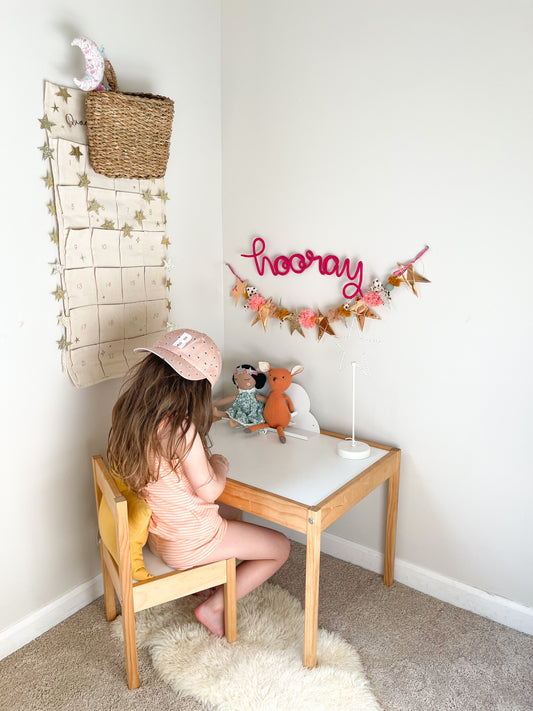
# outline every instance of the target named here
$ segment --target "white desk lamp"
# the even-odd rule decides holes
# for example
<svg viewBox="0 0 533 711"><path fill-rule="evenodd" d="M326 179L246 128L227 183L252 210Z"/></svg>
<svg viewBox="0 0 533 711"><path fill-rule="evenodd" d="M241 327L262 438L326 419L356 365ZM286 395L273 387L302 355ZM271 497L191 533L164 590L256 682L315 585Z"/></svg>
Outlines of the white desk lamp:
<svg viewBox="0 0 533 711"><path fill-rule="evenodd" d="M352 360L352 437L338 443L337 448L337 454L343 458L354 459L361 459L369 457L370 453L370 448L366 443L355 440L355 380L356 362Z"/></svg>

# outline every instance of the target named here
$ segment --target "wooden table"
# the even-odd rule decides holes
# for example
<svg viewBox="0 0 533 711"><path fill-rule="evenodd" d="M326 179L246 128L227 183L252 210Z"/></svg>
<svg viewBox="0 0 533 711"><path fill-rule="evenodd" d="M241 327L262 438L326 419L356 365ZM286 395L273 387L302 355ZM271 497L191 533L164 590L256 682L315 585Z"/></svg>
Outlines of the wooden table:
<svg viewBox="0 0 533 711"><path fill-rule="evenodd" d="M285 445L280 443L275 432L246 434L241 430L231 429L224 420L213 423L210 435L213 444L212 451L223 454L230 462L230 475L220 501L306 535L306 572L304 650L303 663L309 668L316 666L321 532L380 485L388 480L388 501L386 521L384 584L391 585L393 581L401 450L367 441L371 448L370 457L361 460L340 458L336 452L337 440L345 437L324 431L305 440L288 437Z"/></svg>

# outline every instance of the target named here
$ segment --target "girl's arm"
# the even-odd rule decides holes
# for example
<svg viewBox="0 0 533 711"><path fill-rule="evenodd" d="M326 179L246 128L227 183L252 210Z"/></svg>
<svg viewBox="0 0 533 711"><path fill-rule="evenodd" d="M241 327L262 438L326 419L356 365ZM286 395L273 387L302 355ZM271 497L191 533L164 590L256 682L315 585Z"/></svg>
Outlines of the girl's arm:
<svg viewBox="0 0 533 711"><path fill-rule="evenodd" d="M223 406L227 404L232 403L236 400L237 395L231 395L213 402L214 407L216 407Z"/></svg>
<svg viewBox="0 0 533 711"><path fill-rule="evenodd" d="M238 395L234 395L215 401L213 404L213 412L214 416L219 417L229 417L224 410L220 410L219 408L230 403L234 403Z"/></svg>
<svg viewBox="0 0 533 711"><path fill-rule="evenodd" d="M186 447L192 442L192 446L187 454L181 461L187 477L198 496L205 501L211 503L215 501L224 489L226 481L226 475L230 465L222 455L213 455L210 461L206 455L201 440L192 426L186 434Z"/></svg>

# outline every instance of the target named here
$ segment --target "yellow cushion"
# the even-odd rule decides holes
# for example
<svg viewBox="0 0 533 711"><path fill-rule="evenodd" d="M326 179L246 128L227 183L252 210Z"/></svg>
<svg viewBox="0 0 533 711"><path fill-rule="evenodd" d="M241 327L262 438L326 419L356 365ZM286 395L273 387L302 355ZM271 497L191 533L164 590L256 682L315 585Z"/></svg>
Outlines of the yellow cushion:
<svg viewBox="0 0 533 711"><path fill-rule="evenodd" d="M148 527L151 515L151 511L146 502L135 495L120 478L114 476L115 483L120 491L127 501L131 561L133 578L139 581L149 579L153 577L145 568L142 552L143 547L146 543L148 536ZM115 521L105 499L101 499L98 515L98 521L100 533L103 542L117 563L118 559L116 536Z"/></svg>

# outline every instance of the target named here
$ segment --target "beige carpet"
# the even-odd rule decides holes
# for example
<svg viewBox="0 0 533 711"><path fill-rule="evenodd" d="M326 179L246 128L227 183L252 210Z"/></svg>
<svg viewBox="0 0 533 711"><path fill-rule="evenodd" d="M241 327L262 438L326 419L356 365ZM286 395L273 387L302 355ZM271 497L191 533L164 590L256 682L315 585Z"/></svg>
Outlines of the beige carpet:
<svg viewBox="0 0 533 711"><path fill-rule="evenodd" d="M371 688L384 711L533 711L533 638L424 595L396 582L391 588L384 587L381 576L323 554L321 568L319 626L337 633L357 650ZM139 649L141 688L130 692L126 685L122 644L111 635L101 598L0 662L0 711L205 711L205 706L190 696L178 700L173 689L156 674L148 649ZM272 580L303 602L304 591L305 549L294 542L289 560Z"/></svg>
<svg viewBox="0 0 533 711"><path fill-rule="evenodd" d="M318 663L312 671L302 666L304 615L299 601L281 587L266 583L238 603L238 639L232 644L215 637L194 619L193 610L199 600L186 598L139 613L136 617L137 642L139 646L148 648L156 671L174 690L179 697L190 695L215 711L340 711L381 711L368 685L357 652L337 634L320 629L318 633L317 653ZM122 640L122 626L118 618L112 625L114 634Z"/></svg>

